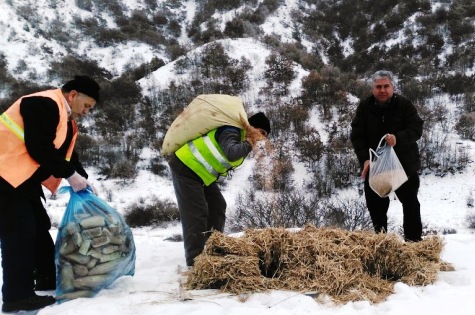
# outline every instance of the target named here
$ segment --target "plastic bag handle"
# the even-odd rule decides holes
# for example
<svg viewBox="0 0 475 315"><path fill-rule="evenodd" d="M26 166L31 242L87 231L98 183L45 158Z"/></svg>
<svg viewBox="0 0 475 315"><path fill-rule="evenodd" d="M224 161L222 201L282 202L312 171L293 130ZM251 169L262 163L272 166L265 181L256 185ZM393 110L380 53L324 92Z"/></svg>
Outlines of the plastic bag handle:
<svg viewBox="0 0 475 315"><path fill-rule="evenodd" d="M369 152L369 160L373 162L374 162L373 159L373 157L377 158L378 156L376 152L372 149L370 147Z"/></svg>
<svg viewBox="0 0 475 315"><path fill-rule="evenodd" d="M370 161L373 161L374 156L375 158L379 157L376 151L370 148L369 151L369 157ZM387 135L386 133L381 139L378 144L378 145L376 149L377 150L382 147L381 145L383 141ZM386 144L385 142L384 147Z"/></svg>
<svg viewBox="0 0 475 315"><path fill-rule="evenodd" d="M378 144L377 148L380 148L383 141L386 137L388 134L385 134L381 139ZM386 146L386 143L385 144Z"/></svg>

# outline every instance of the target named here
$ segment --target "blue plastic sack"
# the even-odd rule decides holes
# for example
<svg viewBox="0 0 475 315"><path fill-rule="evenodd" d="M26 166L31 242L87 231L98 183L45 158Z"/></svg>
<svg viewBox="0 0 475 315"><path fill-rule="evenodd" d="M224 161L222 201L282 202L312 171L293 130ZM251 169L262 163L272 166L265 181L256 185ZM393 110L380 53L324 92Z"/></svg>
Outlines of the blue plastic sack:
<svg viewBox="0 0 475 315"><path fill-rule="evenodd" d="M70 192L70 199L59 227L55 247L55 259L57 274L56 297L59 302L81 297L92 297L102 289L113 283L117 278L127 275L134 275L135 269L135 246L132 232L121 215L104 201L88 190L75 192L68 186L60 188L59 193Z"/></svg>

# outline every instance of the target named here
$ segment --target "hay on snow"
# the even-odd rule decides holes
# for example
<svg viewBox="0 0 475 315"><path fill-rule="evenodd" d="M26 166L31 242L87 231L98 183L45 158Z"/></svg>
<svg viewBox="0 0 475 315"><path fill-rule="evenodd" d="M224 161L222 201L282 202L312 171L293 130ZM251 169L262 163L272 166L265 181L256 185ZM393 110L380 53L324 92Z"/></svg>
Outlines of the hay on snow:
<svg viewBox="0 0 475 315"><path fill-rule="evenodd" d="M318 228L308 225L301 230L294 232L281 228L251 229L246 231L242 237L231 237L215 231L206 243L205 251L195 259L194 267L188 272L186 287L190 289L219 289L223 291L238 294L271 290L288 290L301 292L316 291L322 296L329 295L336 303L345 303L349 301L365 300L375 303L382 301L393 292L393 285L397 280L410 285L428 285L435 281L440 270L451 270L450 265L440 259L443 243L440 237L431 236L418 243L405 243L396 234L377 234L365 231L349 231L332 228Z"/></svg>

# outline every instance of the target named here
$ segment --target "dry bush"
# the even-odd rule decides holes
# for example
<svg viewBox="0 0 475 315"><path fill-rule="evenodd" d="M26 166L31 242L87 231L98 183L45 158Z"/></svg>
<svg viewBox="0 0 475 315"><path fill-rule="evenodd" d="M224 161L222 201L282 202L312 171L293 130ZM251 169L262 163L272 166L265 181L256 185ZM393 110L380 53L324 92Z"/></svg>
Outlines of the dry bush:
<svg viewBox="0 0 475 315"><path fill-rule="evenodd" d="M180 215L178 209L173 201L166 199L167 200L162 200L155 197L147 204L140 199L136 202L135 202L126 209L124 217L126 222L130 227L161 226L170 222L175 222L180 219Z"/></svg>

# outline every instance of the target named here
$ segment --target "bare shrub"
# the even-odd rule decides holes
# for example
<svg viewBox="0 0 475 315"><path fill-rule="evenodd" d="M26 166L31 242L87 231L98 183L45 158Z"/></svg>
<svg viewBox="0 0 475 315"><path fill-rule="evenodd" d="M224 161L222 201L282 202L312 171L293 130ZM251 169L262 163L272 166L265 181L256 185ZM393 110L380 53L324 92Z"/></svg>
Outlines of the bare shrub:
<svg viewBox="0 0 475 315"><path fill-rule="evenodd" d="M151 203L147 204L141 199L129 206L126 210L124 216L126 222L130 227L159 226L165 223L176 221L180 219L179 211L174 202L170 200L161 200L157 198L153 198Z"/></svg>
<svg viewBox="0 0 475 315"><path fill-rule="evenodd" d="M275 53L271 53L265 60L266 65L266 69L264 75L267 81L268 87L273 88L277 91L283 95L287 94L289 85L296 76L294 69L295 66L291 60L284 57Z"/></svg>
<svg viewBox="0 0 475 315"><path fill-rule="evenodd" d="M456 234L457 232L457 230L453 228L445 228L443 229L442 229L441 233L444 235L452 234Z"/></svg>
<svg viewBox="0 0 475 315"><path fill-rule="evenodd" d="M462 138L467 139L471 139L471 140L475 139L475 112L471 112L471 113L462 114L459 119L455 126L455 129Z"/></svg>
<svg viewBox="0 0 475 315"><path fill-rule="evenodd" d="M300 160L305 163L308 167L312 169L316 166L323 156L325 148L325 146L321 140L319 132L312 127L308 128L305 128L298 139L296 145L298 149L298 156Z"/></svg>
<svg viewBox="0 0 475 315"><path fill-rule="evenodd" d="M174 234L169 237L165 238L164 241L177 242L183 242L183 238L182 234Z"/></svg>
<svg viewBox="0 0 475 315"><path fill-rule="evenodd" d="M370 216L363 198L354 197L344 199L340 198L333 200L328 200L324 201L322 206L325 210L324 218L325 220L325 226L329 226L338 227L343 229L352 231L357 230L372 230L373 226Z"/></svg>
<svg viewBox="0 0 475 315"><path fill-rule="evenodd" d="M244 24L243 20L242 20L238 18L234 18L233 20L226 22L224 33L225 36L231 38L238 38L243 37L245 31Z"/></svg>
<svg viewBox="0 0 475 315"><path fill-rule="evenodd" d="M155 157L150 160L150 170L153 174L161 176L167 176L168 172L168 168L166 164L164 164L163 159L159 157Z"/></svg>
<svg viewBox="0 0 475 315"><path fill-rule="evenodd" d="M234 211L228 217L228 229L232 232L240 231L250 228L282 227L286 228L297 227L302 227L306 224L312 224L318 227L329 226L338 227L348 230L372 230L372 223L363 198L354 197L350 198L326 199L319 200L312 196L307 196L299 191L287 191L276 194L270 194L260 195L256 194L255 190L249 189L244 194L240 194L237 199Z"/></svg>
<svg viewBox="0 0 475 315"><path fill-rule="evenodd" d="M129 179L134 179L137 175L137 173L136 162L129 160L124 160L115 164L109 174L111 178L117 178L121 179L125 181Z"/></svg>
<svg viewBox="0 0 475 315"><path fill-rule="evenodd" d="M228 216L227 223L228 229L232 232L241 231L250 228L283 227L301 227L307 223L311 223L320 226L323 219L323 212L318 208L318 204L311 200L305 197L305 195L297 191L274 194L257 195L255 189L249 189L243 194L238 195L234 211Z"/></svg>
<svg viewBox="0 0 475 315"><path fill-rule="evenodd" d="M259 155L259 151L256 157L258 166L252 178L253 188L257 190L281 192L294 190L292 177L294 169L291 157L289 151L289 145L282 139L278 139L273 142L275 149L269 149L265 156Z"/></svg>

